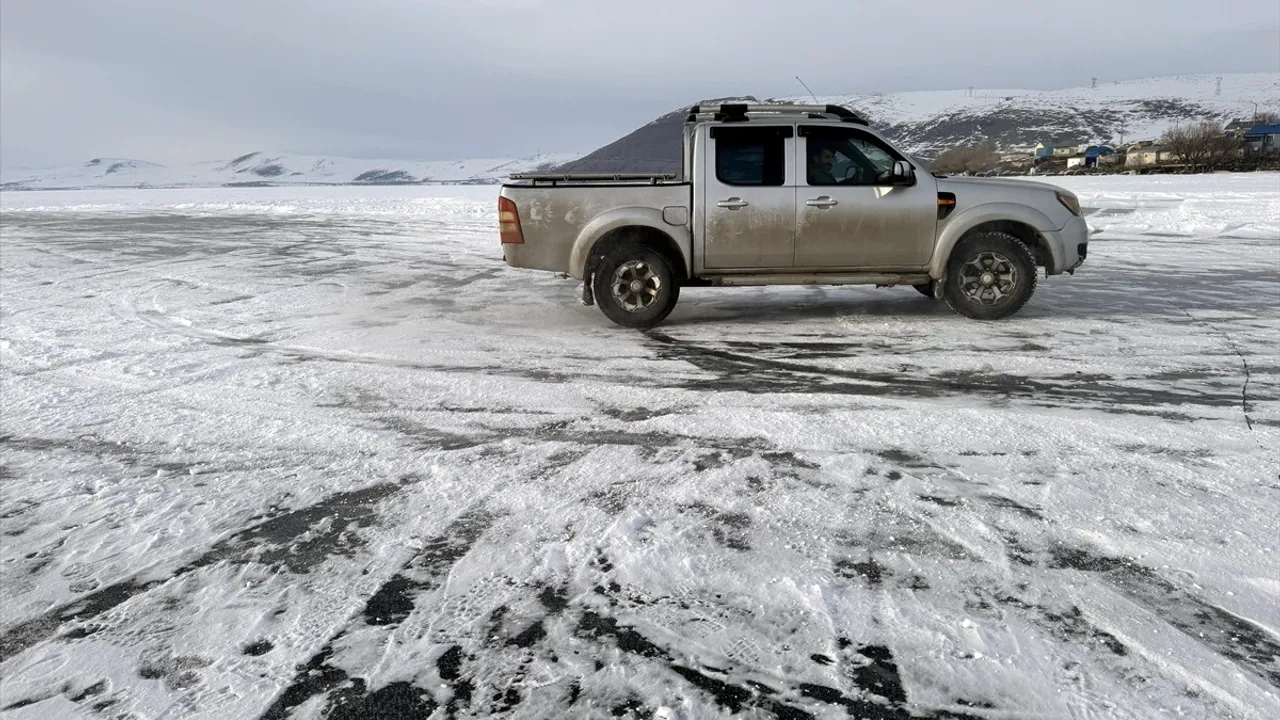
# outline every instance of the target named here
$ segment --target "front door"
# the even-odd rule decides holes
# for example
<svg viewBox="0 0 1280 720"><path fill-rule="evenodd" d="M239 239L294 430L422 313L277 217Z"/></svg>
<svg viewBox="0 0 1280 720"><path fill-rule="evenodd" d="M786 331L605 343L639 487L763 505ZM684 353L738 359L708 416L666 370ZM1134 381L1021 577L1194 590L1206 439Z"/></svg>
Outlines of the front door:
<svg viewBox="0 0 1280 720"><path fill-rule="evenodd" d="M918 269L929 262L933 250L937 219L937 194L935 178L919 167L914 186L895 186L887 184L895 161L906 158L870 132L846 126L800 126L802 150L797 153L796 241L794 263L796 269L903 270Z"/></svg>
<svg viewBox="0 0 1280 720"><path fill-rule="evenodd" d="M704 262L708 270L763 270L792 267L795 248L795 222L796 190L794 178L793 125L712 125L706 144L704 195L705 220L704 233Z"/></svg>

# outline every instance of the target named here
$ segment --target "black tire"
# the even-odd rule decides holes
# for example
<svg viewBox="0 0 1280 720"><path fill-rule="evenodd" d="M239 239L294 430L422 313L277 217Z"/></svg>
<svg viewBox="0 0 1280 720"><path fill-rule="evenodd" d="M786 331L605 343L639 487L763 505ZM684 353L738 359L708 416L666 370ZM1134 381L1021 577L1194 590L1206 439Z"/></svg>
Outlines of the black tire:
<svg viewBox="0 0 1280 720"><path fill-rule="evenodd" d="M596 303L607 317L618 325L631 328L646 329L656 326L668 316L678 302L680 287L671 265L663 254L645 245L628 243L616 247L607 253L596 266L591 280ZM641 291L624 291L621 296L613 291L613 281L622 268L621 279L629 276L642 285ZM637 264L628 269L623 268L629 264Z"/></svg>
<svg viewBox="0 0 1280 720"><path fill-rule="evenodd" d="M997 320L1016 313L1033 295L1037 280L1037 267L1031 251L1018 238L1006 233L993 231L980 233L964 239L953 250L949 260L943 295L951 309L965 317L982 320ZM976 274L978 268L992 269L990 283L985 283L987 273Z"/></svg>
<svg viewBox="0 0 1280 720"><path fill-rule="evenodd" d="M921 294L931 299L934 299L934 280L928 283L918 284L911 286Z"/></svg>

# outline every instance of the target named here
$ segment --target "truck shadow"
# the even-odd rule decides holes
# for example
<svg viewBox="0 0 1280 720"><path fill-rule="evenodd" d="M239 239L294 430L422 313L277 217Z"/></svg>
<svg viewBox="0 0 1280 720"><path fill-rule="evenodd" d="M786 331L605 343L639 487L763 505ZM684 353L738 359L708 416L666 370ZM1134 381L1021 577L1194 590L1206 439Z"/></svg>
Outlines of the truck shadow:
<svg viewBox="0 0 1280 720"><path fill-rule="evenodd" d="M741 294L733 290L716 289L714 296L693 291L682 294L680 302L670 316L663 322L664 326L695 325L713 323L754 323L764 321L791 321L851 319L859 317L895 317L922 318L955 316L946 304L929 300L909 288L895 296L883 295L877 296L867 292L850 291L842 292L838 289L825 289L822 295L798 298L791 292Z"/></svg>
<svg viewBox="0 0 1280 720"><path fill-rule="evenodd" d="M1035 294L1023 308L1002 322L1035 319L1055 320L1088 319L1127 321L1136 318L1186 318L1186 311L1205 310L1238 314L1239 320L1270 316L1280 305L1280 275L1272 271L1204 268L1157 271L1137 268L1114 268L1093 276L1080 274L1073 278L1040 279ZM694 289L683 291L680 303L663 325L674 326L713 323L749 323L762 321L853 320L864 318L924 319L949 318L966 321L951 310L947 303L924 298L910 288L824 287L809 288L799 293L793 288L717 288L712 294Z"/></svg>

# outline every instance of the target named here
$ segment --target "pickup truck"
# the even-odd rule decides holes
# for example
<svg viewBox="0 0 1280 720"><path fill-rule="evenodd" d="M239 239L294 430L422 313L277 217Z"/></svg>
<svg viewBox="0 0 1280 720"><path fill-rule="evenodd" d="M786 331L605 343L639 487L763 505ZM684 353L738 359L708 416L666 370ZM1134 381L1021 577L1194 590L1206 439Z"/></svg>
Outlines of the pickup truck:
<svg viewBox="0 0 1280 720"><path fill-rule="evenodd" d="M563 273L583 283L583 303L597 305L610 320L625 327L648 329L663 321L677 304L681 288L795 284L910 286L968 318L994 321L1018 311L1034 293L1039 267L1049 276L1073 272L1085 261L1089 233L1076 196L1063 188L1027 180L936 176L885 138L850 109L832 105L728 104L692 107L684 125L681 174L513 174L502 187L498 199L500 240L507 266Z"/></svg>

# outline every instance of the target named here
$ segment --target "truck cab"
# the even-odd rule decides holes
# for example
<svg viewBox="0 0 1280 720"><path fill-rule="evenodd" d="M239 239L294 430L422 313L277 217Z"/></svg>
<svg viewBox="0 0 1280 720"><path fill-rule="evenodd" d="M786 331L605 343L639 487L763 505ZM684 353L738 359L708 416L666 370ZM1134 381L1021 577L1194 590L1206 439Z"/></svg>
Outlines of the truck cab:
<svg viewBox="0 0 1280 720"><path fill-rule="evenodd" d="M723 105L692 107L684 127L682 169L678 175L522 175L504 185L498 199L504 256L510 266L563 272L584 282L584 301L597 303L609 318L626 327L651 327L664 319L677 302L681 287L792 284L910 286L971 318L996 319L1016 312L1033 294L1038 267L1048 275L1071 272L1083 262L1088 234L1075 196L1060 188L1028 181L936 177L848 109L835 106L781 105Z"/></svg>

